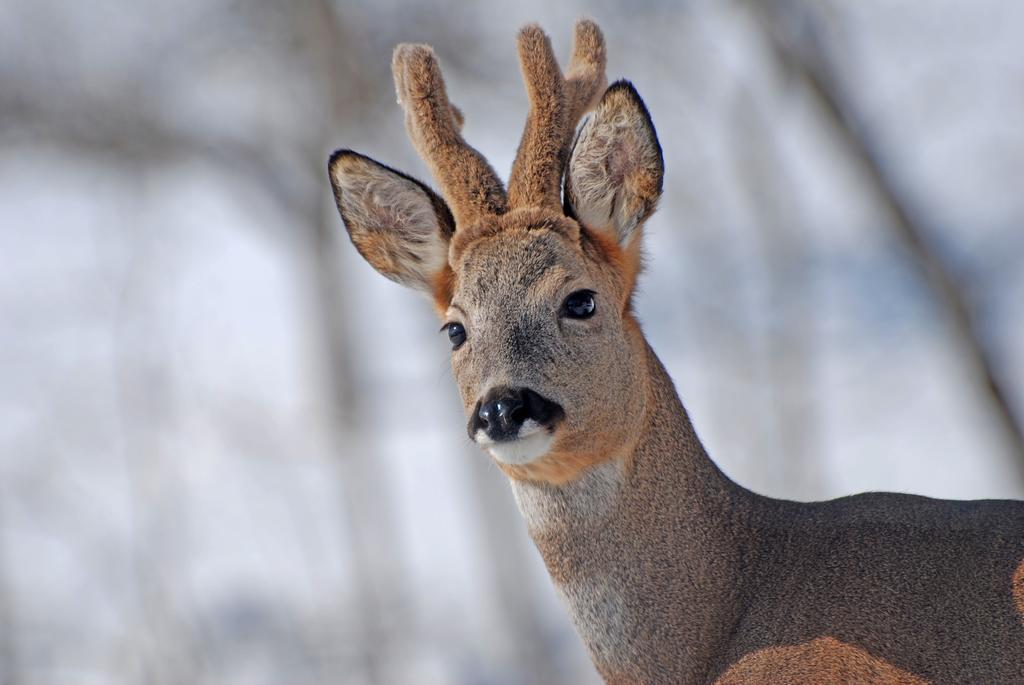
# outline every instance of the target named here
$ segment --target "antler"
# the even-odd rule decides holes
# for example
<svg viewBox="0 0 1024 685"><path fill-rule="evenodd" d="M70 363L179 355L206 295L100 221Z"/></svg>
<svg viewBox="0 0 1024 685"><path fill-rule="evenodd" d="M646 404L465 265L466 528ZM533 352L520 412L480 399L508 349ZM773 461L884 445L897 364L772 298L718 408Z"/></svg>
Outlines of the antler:
<svg viewBox="0 0 1024 685"><path fill-rule="evenodd" d="M573 52L569 68L564 77L557 63L548 38L537 25L528 25L521 30L518 37L520 62L531 106L520 146L512 169L507 196L497 175L480 153L465 142L461 135L462 114L448 99L437 59L429 45L402 44L395 49L392 66L398 98L406 113L406 125L411 140L437 180L459 226L471 224L483 216L503 214L510 207L540 207L555 210L560 208L560 183L573 133L581 116L594 105L607 84L605 72L606 57L603 37L597 25L589 20L579 20L575 27Z"/></svg>
<svg viewBox="0 0 1024 685"><path fill-rule="evenodd" d="M462 114L448 99L437 59L429 45L401 44L395 48L392 67L398 98L406 113L406 127L413 144L429 167L451 209L457 226L469 225L487 214L503 214L507 208L507 200L501 181L481 154L465 142L461 135Z"/></svg>
<svg viewBox="0 0 1024 685"><path fill-rule="evenodd" d="M607 84L605 44L600 29L591 20L579 20L575 27L573 52L569 67L564 78L554 56L549 39L537 25L528 25L521 30L518 37L520 63L530 103L530 110L509 181L508 202L511 208L531 206L557 210L561 207L560 183L573 133L581 116L594 105Z"/></svg>

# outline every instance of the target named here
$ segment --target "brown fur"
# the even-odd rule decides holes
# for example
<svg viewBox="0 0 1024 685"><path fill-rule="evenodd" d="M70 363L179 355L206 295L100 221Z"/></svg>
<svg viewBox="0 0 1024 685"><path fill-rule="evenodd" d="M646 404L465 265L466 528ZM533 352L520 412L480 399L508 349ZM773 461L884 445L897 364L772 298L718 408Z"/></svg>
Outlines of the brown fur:
<svg viewBox="0 0 1024 685"><path fill-rule="evenodd" d="M530 109L519 149L510 176L508 195L510 207L536 207L557 212L561 206L560 189L561 175L572 134L582 114L591 107L605 85L605 54L603 37L595 23L584 20L576 24L573 53L567 78L563 78L549 40L539 26L531 24L521 29L518 38L520 63L530 102Z"/></svg>
<svg viewBox="0 0 1024 685"><path fill-rule="evenodd" d="M451 302L454 294L455 276L450 264L446 264L442 270L435 275L430 290L433 300L435 310L439 317L443 317Z"/></svg>
<svg viewBox="0 0 1024 685"><path fill-rule="evenodd" d="M790 685L818 685L826 683L889 685L928 685L925 681L863 651L828 636L797 645L767 648L745 656L716 681L716 685L767 685L779 683Z"/></svg>
<svg viewBox="0 0 1024 685"><path fill-rule="evenodd" d="M518 39L520 63L530 102L530 109L518 153L512 168L509 183L509 202L512 207L535 207L556 210L560 207L560 175L555 171L562 168L563 160L559 158L563 148L562 133L568 128L563 76L554 56L549 39L537 25L529 25L520 30Z"/></svg>
<svg viewBox="0 0 1024 685"><path fill-rule="evenodd" d="M580 240L580 228L577 223L564 217L536 208L521 208L512 210L500 216L489 217L486 221L460 228L453 238L449 250L449 263L458 265L463 254L469 246L481 240L514 230L550 230L558 233L572 244Z"/></svg>
<svg viewBox="0 0 1024 685"><path fill-rule="evenodd" d="M1016 607L1022 621L1024 623L1024 561L1023 559L1017 568L1012 581L1012 593Z"/></svg>
<svg viewBox="0 0 1024 685"><path fill-rule="evenodd" d="M633 240L625 248L602 232L584 228L584 232L592 248L600 254L600 259L609 264L622 281L624 296L620 304L624 313L631 304L631 300L642 267L641 240ZM635 319L630 318L635 324Z"/></svg>
<svg viewBox="0 0 1024 685"><path fill-rule="evenodd" d="M466 143L459 132L461 113L449 103L442 75L435 55L429 46L402 44L395 49L392 68L398 98L406 113L406 125L409 136L440 186L458 225L470 224L485 215L503 213L507 206L504 190L496 174L480 153Z"/></svg>
<svg viewBox="0 0 1024 685"><path fill-rule="evenodd" d="M452 352L452 368L468 417L492 388L528 388L564 409L561 422L544 428L542 447L524 457L488 447L509 479L527 527L599 672L610 683L809 683L814 682L949 683L1024 683L1024 503L1003 501L955 502L877 492L814 504L764 498L733 483L710 461L659 359L650 349L632 312L631 299L639 270L642 228L662 193L663 160L651 118L633 86L622 81L608 88L567 154L569 133L604 81L604 46L596 25L578 23L573 59L563 79L544 33L532 25L519 34L520 56L532 108L513 173L508 201L490 166L458 134L461 116L447 101L436 59L426 46L400 46L395 53L395 78L411 138L433 171L452 210L422 183L347 150L332 155L330 173L338 205L354 244L373 266L389 277L429 292L441 317L464 325L465 341ZM578 290L592 290L597 308L589 319L566 316L565 297ZM564 208L554 202L564 170Z"/></svg>
<svg viewBox="0 0 1024 685"><path fill-rule="evenodd" d="M340 150L330 157L329 171L337 205L349 231L350 238L362 256L381 273L398 283L423 290L432 288L438 271L447 268L447 248L455 227L454 220L444 201L423 184L408 176L349 150Z"/></svg>
<svg viewBox="0 0 1024 685"><path fill-rule="evenodd" d="M593 21L583 20L576 23L571 61L565 75L565 90L567 118L566 123L567 130L561 135L567 150L575 128L583 114L594 107L607 87L606 68L606 50L603 36L599 28Z"/></svg>

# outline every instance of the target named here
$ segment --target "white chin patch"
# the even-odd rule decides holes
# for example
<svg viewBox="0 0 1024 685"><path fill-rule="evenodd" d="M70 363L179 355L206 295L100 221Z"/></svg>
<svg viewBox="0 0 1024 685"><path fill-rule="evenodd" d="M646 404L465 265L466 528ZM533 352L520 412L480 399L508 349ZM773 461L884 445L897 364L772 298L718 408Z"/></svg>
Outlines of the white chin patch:
<svg viewBox="0 0 1024 685"><path fill-rule="evenodd" d="M529 463L547 454L554 440L553 435L546 429L542 427L532 420L527 420L520 429L518 438L514 440L498 442L491 440L483 430L479 430L474 437L477 443L488 451L494 459L502 463L513 465L520 465Z"/></svg>

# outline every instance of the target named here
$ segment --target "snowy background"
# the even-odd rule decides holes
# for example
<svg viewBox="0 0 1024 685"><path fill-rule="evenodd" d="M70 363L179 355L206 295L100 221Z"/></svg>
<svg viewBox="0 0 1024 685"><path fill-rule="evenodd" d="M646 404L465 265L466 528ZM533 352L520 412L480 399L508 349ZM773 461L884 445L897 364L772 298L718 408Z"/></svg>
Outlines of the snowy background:
<svg viewBox="0 0 1024 685"><path fill-rule="evenodd" d="M584 13L598 19L608 40L610 78L630 77L646 99L666 153L666 199L646 230L649 262L637 304L646 332L667 365L711 455L735 480L761 493L811 501L877 488L954 498L1024 497L1024 4L1010 0L907 2L703 1L459 3L183 0L139 3L0 0L0 684L527 684L598 682L522 526L503 477L467 441L442 337L426 301L379 276L350 247L330 195L325 163L330 150L348 146L427 179L405 136L389 73L391 49L398 41L431 42L440 54L451 96L467 115L465 135L506 175L527 110L513 45L518 25L539 20L566 59L573 19Z"/></svg>

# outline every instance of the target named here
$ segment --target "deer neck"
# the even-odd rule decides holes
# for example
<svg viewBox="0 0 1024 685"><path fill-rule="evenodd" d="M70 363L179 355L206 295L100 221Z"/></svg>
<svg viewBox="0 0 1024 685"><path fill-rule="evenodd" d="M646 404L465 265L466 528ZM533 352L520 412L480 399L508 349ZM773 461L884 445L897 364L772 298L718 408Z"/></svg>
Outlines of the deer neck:
<svg viewBox="0 0 1024 685"><path fill-rule="evenodd" d="M513 491L531 535L598 668L608 681L631 680L658 673L657 655L668 649L687 655L682 663L692 670L673 674L687 683L705 676L736 617L741 589L740 566L748 563L755 547L751 525L761 517L764 500L731 482L707 456L662 364L644 340L643 347L649 377L643 430L632 453L620 455L591 468L576 480L561 486L513 481Z"/></svg>

